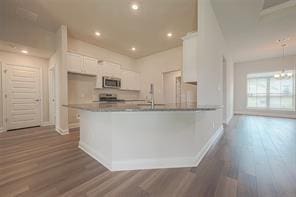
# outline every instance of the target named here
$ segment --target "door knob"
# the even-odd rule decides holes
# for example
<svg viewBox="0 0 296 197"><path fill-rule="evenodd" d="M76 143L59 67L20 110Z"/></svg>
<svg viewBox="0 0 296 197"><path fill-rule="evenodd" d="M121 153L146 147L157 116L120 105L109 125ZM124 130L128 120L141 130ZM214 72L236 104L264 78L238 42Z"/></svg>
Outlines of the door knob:
<svg viewBox="0 0 296 197"><path fill-rule="evenodd" d="M41 100L37 99L34 101L38 102Z"/></svg>

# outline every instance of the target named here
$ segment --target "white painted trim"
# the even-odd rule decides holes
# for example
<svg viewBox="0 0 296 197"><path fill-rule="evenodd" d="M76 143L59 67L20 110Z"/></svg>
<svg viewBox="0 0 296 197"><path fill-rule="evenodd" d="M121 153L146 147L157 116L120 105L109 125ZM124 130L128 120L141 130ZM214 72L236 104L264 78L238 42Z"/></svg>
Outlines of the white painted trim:
<svg viewBox="0 0 296 197"><path fill-rule="evenodd" d="M43 121L44 115L44 101L43 97L44 93L43 86L43 77L44 79L43 72L43 66L39 66L41 67L36 66L36 68L38 67L39 71L40 75L39 82L40 100L40 124L41 126Z"/></svg>
<svg viewBox="0 0 296 197"><path fill-rule="evenodd" d="M79 128L80 127L80 123L79 122L77 123L70 123L68 126L69 129Z"/></svg>
<svg viewBox="0 0 296 197"><path fill-rule="evenodd" d="M195 166L198 166L199 164L202 160L206 154L209 150L215 143L220 137L221 136L223 135L224 131L223 125L221 126L217 129L215 133L208 141L201 150L195 157L195 164L196 162Z"/></svg>
<svg viewBox="0 0 296 197"><path fill-rule="evenodd" d="M291 0L289 1L288 1L284 3L268 8L262 10L260 14L262 16L270 14L274 12L278 11L291 7L296 6L296 0Z"/></svg>
<svg viewBox="0 0 296 197"><path fill-rule="evenodd" d="M98 152L94 150L89 146L87 144L80 141L79 144L79 148L89 155L90 156L101 164L108 169L108 170L113 171L111 167L111 165L108 161L103 155L98 154Z"/></svg>
<svg viewBox="0 0 296 197"><path fill-rule="evenodd" d="M52 66L50 66L48 70L48 93L49 111L49 121L51 125L55 125L56 119L55 121L56 104L56 98L55 96L56 92L55 88L57 88L52 86L55 86L56 69L55 65ZM52 105L52 99L54 99L54 105ZM51 90L54 88L54 91ZM50 80L53 79L54 81Z"/></svg>
<svg viewBox="0 0 296 197"><path fill-rule="evenodd" d="M54 129L61 135L65 135L69 134L69 130L67 129L68 130L63 130L59 128Z"/></svg>
<svg viewBox="0 0 296 197"><path fill-rule="evenodd" d="M227 118L226 122L223 123L227 125L228 125L232 119L233 118L233 114Z"/></svg>
<svg viewBox="0 0 296 197"><path fill-rule="evenodd" d="M41 122L41 124L42 127L48 126L52 126L52 124L48 121L45 121Z"/></svg>
<svg viewBox="0 0 296 197"><path fill-rule="evenodd" d="M197 155L192 157L165 158L161 159L141 159L125 161L115 161L110 164L104 156L99 154L86 144L80 141L79 144L79 148L96 160L104 166L111 171L137 170L150 169L174 168L193 167L197 167L212 146L220 137L224 131L223 126L220 126L214 134L208 141Z"/></svg>
<svg viewBox="0 0 296 197"><path fill-rule="evenodd" d="M125 161L118 161L112 162L112 170L110 171L120 171L139 170L154 169L173 168L177 168L194 167L195 165L195 158L191 157L180 157L176 158L172 158L154 159L141 159Z"/></svg>
<svg viewBox="0 0 296 197"><path fill-rule="evenodd" d="M182 40L186 40L192 37L194 37L198 36L198 32L191 32L187 33L183 38L182 36Z"/></svg>
<svg viewBox="0 0 296 197"><path fill-rule="evenodd" d="M3 131L7 132L7 122L4 120L6 120L7 112L7 107L5 95L7 90L6 89L6 75L5 71L6 67L6 64L2 63L2 112L3 118L2 116L3 122Z"/></svg>
<svg viewBox="0 0 296 197"><path fill-rule="evenodd" d="M39 74L40 74L39 78L40 102L40 126L42 126L43 119L44 113L44 107L43 91L44 93L43 86L43 67L45 66L39 65L25 65L6 63L2 63L2 90L3 88L2 94L3 116L3 123L4 131L7 131L7 123L5 120L7 117L7 104L6 99L4 95L7 94L6 85L6 73L4 72L7 68L7 65L12 65L16 66L29 67L34 68L39 70Z"/></svg>
<svg viewBox="0 0 296 197"><path fill-rule="evenodd" d="M239 115L244 115L259 116L274 117L285 118L289 118L296 119L296 115L290 114L278 114L274 113L258 112L260 111L256 112L242 111L235 111L234 114Z"/></svg>

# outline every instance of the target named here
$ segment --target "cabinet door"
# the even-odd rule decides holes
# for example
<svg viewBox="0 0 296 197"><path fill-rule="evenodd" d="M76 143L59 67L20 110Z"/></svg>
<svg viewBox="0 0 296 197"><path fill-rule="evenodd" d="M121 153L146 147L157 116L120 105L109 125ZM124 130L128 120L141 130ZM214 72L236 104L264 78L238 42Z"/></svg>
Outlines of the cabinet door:
<svg viewBox="0 0 296 197"><path fill-rule="evenodd" d="M134 90L140 91L140 74L139 73L135 73L134 76Z"/></svg>
<svg viewBox="0 0 296 197"><path fill-rule="evenodd" d="M197 35L196 33L187 36L183 38L183 78L184 82L196 82L197 80L197 64L198 44Z"/></svg>
<svg viewBox="0 0 296 197"><path fill-rule="evenodd" d="M128 77L130 71L125 70L121 70L121 89L126 90L128 90L129 86L129 80L128 82L129 77L129 75Z"/></svg>
<svg viewBox="0 0 296 197"><path fill-rule="evenodd" d="M102 64L97 64L98 72L97 70L96 84L96 88L101 88L99 89L103 88L103 75L102 68Z"/></svg>
<svg viewBox="0 0 296 197"><path fill-rule="evenodd" d="M84 56L83 72L86 74L91 75L95 75L95 77L98 73L98 67L97 60L93 58L85 57Z"/></svg>
<svg viewBox="0 0 296 197"><path fill-rule="evenodd" d="M120 77L121 73L120 66L121 65L109 62L103 62L102 66L103 74L104 76L115 77L120 78L121 76Z"/></svg>
<svg viewBox="0 0 296 197"><path fill-rule="evenodd" d="M125 70L123 71L122 72L121 78L122 80L122 89L129 90L140 90L140 86L139 81L140 81L140 77L138 73L131 71Z"/></svg>
<svg viewBox="0 0 296 197"><path fill-rule="evenodd" d="M68 72L78 73L82 73L84 71L82 70L83 64L83 56L76 54L71 53L67 53L66 57L67 65Z"/></svg>

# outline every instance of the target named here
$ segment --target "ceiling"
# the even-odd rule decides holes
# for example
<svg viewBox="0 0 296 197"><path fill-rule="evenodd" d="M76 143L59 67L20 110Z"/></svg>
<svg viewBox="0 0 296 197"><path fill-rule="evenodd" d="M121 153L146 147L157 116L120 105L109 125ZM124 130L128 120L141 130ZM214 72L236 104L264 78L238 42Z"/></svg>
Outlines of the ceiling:
<svg viewBox="0 0 296 197"><path fill-rule="evenodd" d="M179 46L182 44L181 37L187 33L192 31L196 31L197 23L197 0L82 0L54 0L50 1L46 0L1 0L3 4L1 7L4 8L3 14L7 17L28 21L51 32L55 32L61 24L67 25L70 36L90 43L134 58L138 58ZM130 8L133 2L139 4L139 10L135 11ZM99 31L102 35L97 38L94 34L95 31ZM173 33L172 39L167 37L168 31ZM136 48L136 52L131 50L132 46Z"/></svg>
<svg viewBox="0 0 296 197"><path fill-rule="evenodd" d="M296 8L295 4L290 4L295 6L284 7L283 9L277 9L265 15L262 15L263 5L267 3L267 1L259 0L212 0L214 9L227 43L228 43L232 56L235 62L239 62L255 60L274 57L278 57L282 55L282 50L276 40L288 37L290 37L287 49L286 50L287 54L296 54L296 27L295 23L296 13Z"/></svg>

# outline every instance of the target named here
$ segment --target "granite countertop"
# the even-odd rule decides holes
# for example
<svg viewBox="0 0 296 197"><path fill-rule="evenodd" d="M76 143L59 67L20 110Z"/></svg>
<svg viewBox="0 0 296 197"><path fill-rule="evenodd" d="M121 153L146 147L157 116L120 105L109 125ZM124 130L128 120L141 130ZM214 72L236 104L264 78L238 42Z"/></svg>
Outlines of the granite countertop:
<svg viewBox="0 0 296 197"><path fill-rule="evenodd" d="M64 105L64 107L81 110L96 112L130 112L151 111L212 111L217 110L222 108L224 106L214 105L199 105L195 103L185 104L186 103L180 104L156 104L153 109L150 104L146 103L145 104L129 103L89 103L85 104L74 104Z"/></svg>

